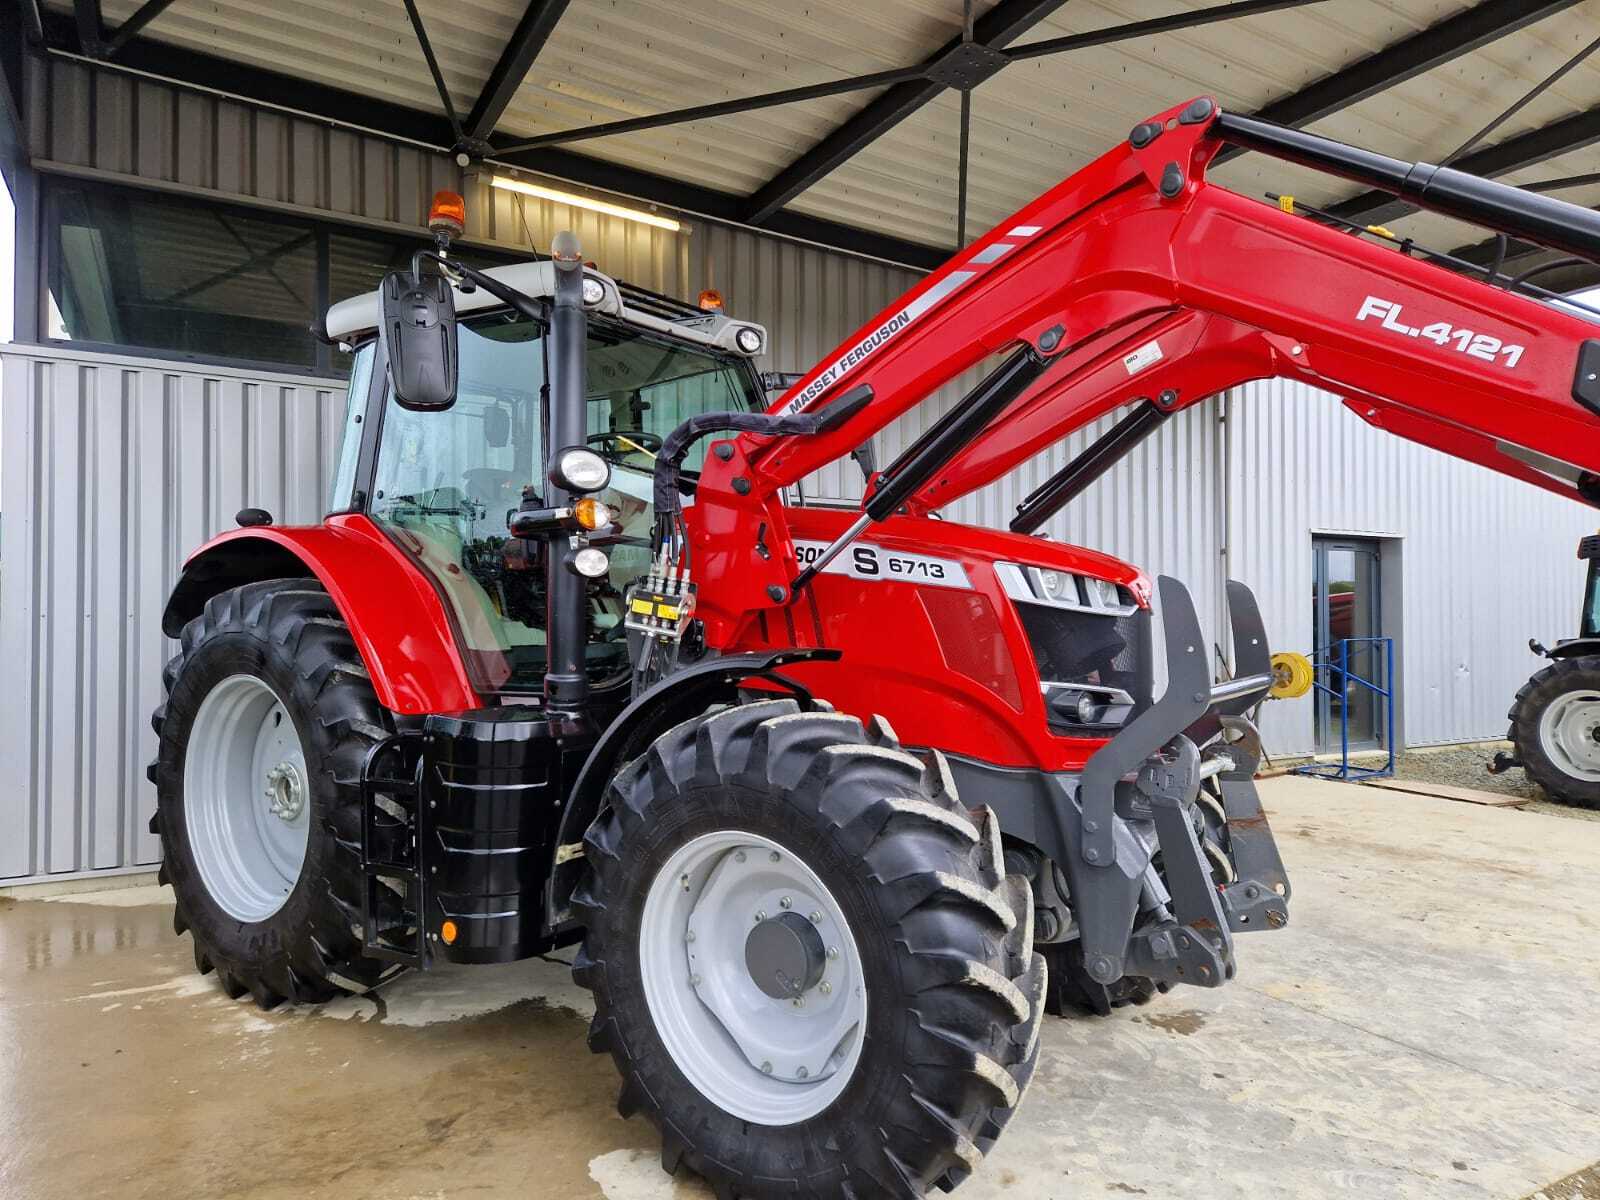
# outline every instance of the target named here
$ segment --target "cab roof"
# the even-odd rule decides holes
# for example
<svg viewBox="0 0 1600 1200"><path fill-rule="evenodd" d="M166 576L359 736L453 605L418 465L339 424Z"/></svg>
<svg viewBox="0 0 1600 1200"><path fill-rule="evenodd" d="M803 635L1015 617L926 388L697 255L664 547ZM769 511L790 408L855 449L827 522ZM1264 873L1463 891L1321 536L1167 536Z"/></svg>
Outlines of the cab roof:
<svg viewBox="0 0 1600 1200"><path fill-rule="evenodd" d="M766 351L767 330L757 323L734 320L719 312L707 311L619 282L593 268L585 267L585 277L602 285L598 298L584 305L588 311L601 313L648 331L751 358ZM331 339L353 343L377 328L381 311L379 292L375 290L334 303L328 310L324 328ZM554 294L555 272L554 263L545 259L488 268L485 273L530 297L549 297ZM481 288L464 289L453 284L456 311L459 315L500 307L504 303ZM740 346L736 335L749 328L758 332L759 347L752 352Z"/></svg>

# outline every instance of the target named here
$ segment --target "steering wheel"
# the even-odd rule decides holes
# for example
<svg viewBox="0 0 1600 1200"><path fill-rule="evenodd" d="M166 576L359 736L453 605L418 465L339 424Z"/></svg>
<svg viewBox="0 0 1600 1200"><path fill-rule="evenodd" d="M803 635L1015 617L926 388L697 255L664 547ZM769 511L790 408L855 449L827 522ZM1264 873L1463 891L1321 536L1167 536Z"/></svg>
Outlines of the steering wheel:
<svg viewBox="0 0 1600 1200"><path fill-rule="evenodd" d="M605 457L619 460L628 454L643 451L653 456L660 451L663 444L663 437L641 430L615 430L591 435L586 440L588 444L599 446L601 454Z"/></svg>

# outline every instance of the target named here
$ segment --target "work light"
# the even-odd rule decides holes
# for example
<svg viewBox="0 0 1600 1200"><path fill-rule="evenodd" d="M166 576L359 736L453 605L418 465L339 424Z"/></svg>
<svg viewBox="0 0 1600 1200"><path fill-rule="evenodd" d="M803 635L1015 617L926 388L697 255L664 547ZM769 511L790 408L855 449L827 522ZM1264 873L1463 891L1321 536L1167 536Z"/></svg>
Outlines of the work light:
<svg viewBox="0 0 1600 1200"><path fill-rule="evenodd" d="M571 447L558 452L550 472L550 478L557 486L574 493L589 493L599 491L606 487L610 480L610 467L603 457L594 451L583 447Z"/></svg>
<svg viewBox="0 0 1600 1200"><path fill-rule="evenodd" d="M750 327L743 327L738 330L735 336L735 342L739 349L747 354L757 354L762 348L762 336L757 329Z"/></svg>
<svg viewBox="0 0 1600 1200"><path fill-rule="evenodd" d="M609 560L607 554L598 547L588 546L575 551L568 560L571 567L576 573L586 578L595 579L605 575L609 568Z"/></svg>
<svg viewBox="0 0 1600 1200"><path fill-rule="evenodd" d="M582 300L587 305L598 305L604 298L605 293L603 284L596 278L585 276L582 282Z"/></svg>

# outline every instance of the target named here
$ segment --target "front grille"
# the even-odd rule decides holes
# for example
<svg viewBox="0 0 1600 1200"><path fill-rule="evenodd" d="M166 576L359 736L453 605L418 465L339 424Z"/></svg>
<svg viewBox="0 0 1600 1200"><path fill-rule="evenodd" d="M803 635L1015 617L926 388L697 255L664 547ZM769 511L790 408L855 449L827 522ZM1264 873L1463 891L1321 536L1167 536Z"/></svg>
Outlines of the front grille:
<svg viewBox="0 0 1600 1200"><path fill-rule="evenodd" d="M1049 683L1121 689L1132 697L1136 713L1149 703L1151 689L1151 618L1149 610L1137 609L1126 615L1085 611L1025 602L1016 606L1029 640L1041 681Z"/></svg>

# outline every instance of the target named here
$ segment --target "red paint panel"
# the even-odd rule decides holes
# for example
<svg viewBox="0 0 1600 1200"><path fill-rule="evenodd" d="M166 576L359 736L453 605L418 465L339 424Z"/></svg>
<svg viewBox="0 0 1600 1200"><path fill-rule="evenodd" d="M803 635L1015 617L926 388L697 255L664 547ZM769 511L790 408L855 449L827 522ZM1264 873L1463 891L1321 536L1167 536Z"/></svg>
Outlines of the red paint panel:
<svg viewBox="0 0 1600 1200"><path fill-rule="evenodd" d="M381 703L395 713L412 714L459 711L481 707L456 648L454 633L442 602L430 583L365 515L335 515L319 526L260 526L226 532L199 548L188 560L186 567L218 545L254 539L274 543L296 554L326 587L349 627Z"/></svg>

